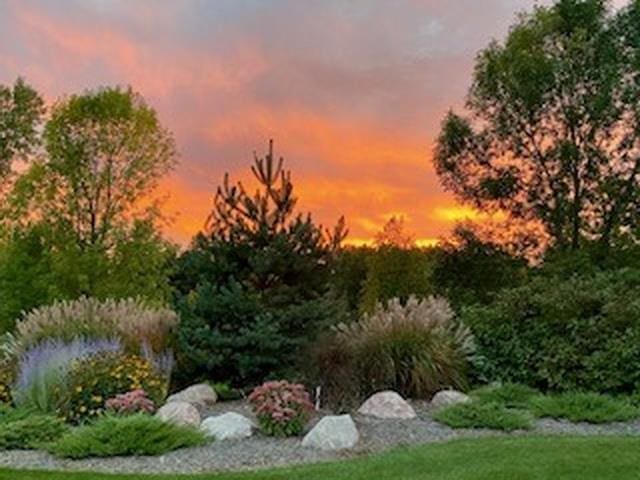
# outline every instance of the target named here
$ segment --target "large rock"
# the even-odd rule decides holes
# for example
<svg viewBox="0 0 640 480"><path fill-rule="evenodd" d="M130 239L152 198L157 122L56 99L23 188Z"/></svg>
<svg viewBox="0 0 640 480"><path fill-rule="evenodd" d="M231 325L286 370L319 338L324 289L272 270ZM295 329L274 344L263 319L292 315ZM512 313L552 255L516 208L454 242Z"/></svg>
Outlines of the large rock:
<svg viewBox="0 0 640 480"><path fill-rule="evenodd" d="M200 425L200 415L197 409L190 403L179 401L175 401L166 404L157 411L156 416L165 421L179 425L197 427Z"/></svg>
<svg viewBox="0 0 640 480"><path fill-rule="evenodd" d="M462 403L466 403L470 401L470 397L461 392L454 390L442 390L435 394L431 401L431 406L434 408L440 408L451 405Z"/></svg>
<svg viewBox="0 0 640 480"><path fill-rule="evenodd" d="M193 385L168 397L166 403L179 402L186 402L191 404L200 410L204 409L216 403L217 399L217 395L214 389L210 385L202 383L204 384L199 384Z"/></svg>
<svg viewBox="0 0 640 480"><path fill-rule="evenodd" d="M302 446L324 450L338 450L351 448L355 446L359 439L359 434L355 425L350 415L343 415L339 416L324 416L307 435L302 439Z"/></svg>
<svg viewBox="0 0 640 480"><path fill-rule="evenodd" d="M229 412L221 415L209 417L204 420L200 427L207 435L213 437L217 440L238 439L250 437L253 433L254 425L251 420L240 414L233 412Z"/></svg>
<svg viewBox="0 0 640 480"><path fill-rule="evenodd" d="M409 419L416 418L416 414L411 405L407 402L397 393L393 391L383 391L373 395L363 403L358 412L364 415L371 416L383 419Z"/></svg>

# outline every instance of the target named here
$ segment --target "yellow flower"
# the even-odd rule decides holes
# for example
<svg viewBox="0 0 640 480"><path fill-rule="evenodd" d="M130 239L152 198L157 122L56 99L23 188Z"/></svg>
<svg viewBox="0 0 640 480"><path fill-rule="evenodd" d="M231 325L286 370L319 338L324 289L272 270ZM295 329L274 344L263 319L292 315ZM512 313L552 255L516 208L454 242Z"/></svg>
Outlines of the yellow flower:
<svg viewBox="0 0 640 480"><path fill-rule="evenodd" d="M79 410L81 413L85 413L87 411L87 407L83 406L82 405L79 409Z"/></svg>
<svg viewBox="0 0 640 480"><path fill-rule="evenodd" d="M83 391L83 387L80 385L79 384L76 388L76 392L79 393Z"/></svg>

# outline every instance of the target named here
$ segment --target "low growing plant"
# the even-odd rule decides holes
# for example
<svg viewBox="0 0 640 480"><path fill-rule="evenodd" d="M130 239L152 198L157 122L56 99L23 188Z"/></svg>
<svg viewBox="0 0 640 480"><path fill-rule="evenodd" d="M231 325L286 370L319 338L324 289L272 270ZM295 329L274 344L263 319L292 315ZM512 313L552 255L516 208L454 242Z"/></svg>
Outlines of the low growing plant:
<svg viewBox="0 0 640 480"><path fill-rule="evenodd" d="M40 448L46 443L57 440L69 429L60 419L50 415L35 414L23 415L19 412L15 412L12 419L0 422L0 450L19 449L35 449Z"/></svg>
<svg viewBox="0 0 640 480"><path fill-rule="evenodd" d="M90 457L102 457L144 455L160 455L177 449L204 445L208 440L203 433L195 429L166 422L152 416L140 414L121 417L107 415L97 419L93 422L72 430L48 446L48 450L53 454L59 457L78 459Z"/></svg>
<svg viewBox="0 0 640 480"><path fill-rule="evenodd" d="M533 411L537 416L568 420L572 422L604 423L628 421L640 417L640 409L625 399L611 397L606 395L594 393L568 392L558 395L537 397L532 401Z"/></svg>
<svg viewBox="0 0 640 480"><path fill-rule="evenodd" d="M248 398L256 415L262 431L268 435L281 437L294 436L301 434L310 417L314 407L310 400L309 395L302 384L294 384L284 381L272 381L255 388Z"/></svg>
<svg viewBox="0 0 640 480"><path fill-rule="evenodd" d="M108 411L116 414L125 415L137 413L153 413L155 410L155 406L153 401L149 399L146 393L143 389L137 389L123 394L119 394L105 402L105 406Z"/></svg>
<svg viewBox="0 0 640 480"><path fill-rule="evenodd" d="M165 379L156 372L148 360L139 356L120 353L107 352L95 355L76 363L68 374L61 401L58 408L59 414L66 420L73 423L80 423L90 418L98 416L104 412L106 400L133 390L143 389L154 405L160 405L166 396L167 392L167 385Z"/></svg>
<svg viewBox="0 0 640 480"><path fill-rule="evenodd" d="M498 403L492 402L477 402L473 401L468 403L452 405L436 412L434 418L438 421L454 428L484 428L508 431L530 429L532 426L532 415L528 412L523 410L507 408Z"/></svg>
<svg viewBox="0 0 640 480"><path fill-rule="evenodd" d="M525 409L529 409L533 398L540 394L540 392L530 387L520 384L506 383L504 384L489 385L475 390L470 393L471 397L483 403L496 403L507 408Z"/></svg>
<svg viewBox="0 0 640 480"><path fill-rule="evenodd" d="M379 304L374 313L358 322L337 325L332 334L317 346L313 352L315 375L321 385L325 401L337 409L352 406L373 393L383 390L395 390L405 397L427 399L443 388L465 389L467 385L466 374L469 362L474 358L474 339L469 329L455 319L454 313L445 299L432 297L420 300L411 296L404 306L397 298L392 300L384 307Z"/></svg>

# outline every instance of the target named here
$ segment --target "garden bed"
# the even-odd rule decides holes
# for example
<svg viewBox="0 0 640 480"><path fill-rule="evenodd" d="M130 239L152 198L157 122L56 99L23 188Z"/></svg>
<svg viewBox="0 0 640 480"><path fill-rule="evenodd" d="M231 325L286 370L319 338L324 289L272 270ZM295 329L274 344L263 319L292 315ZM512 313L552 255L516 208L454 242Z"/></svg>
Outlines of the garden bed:
<svg viewBox="0 0 640 480"><path fill-rule="evenodd" d="M493 436L578 435L625 435L640 436L640 421L594 425L586 423L574 423L543 418L536 420L533 430L508 433L485 429L454 429L433 420L431 407L425 402L411 402L419 418L404 420L385 420L352 414L360 434L360 440L355 448L347 451L327 452L303 447L299 438L279 438L267 437L258 433L248 439L219 441L200 447L179 450L157 457L120 457L99 459L73 460L58 459L42 451L0 451L0 467L30 469L88 471L115 473L163 473L168 474L260 469L280 466L312 463L329 460L357 457L390 449L400 446L441 442L461 438L472 438ZM225 412L235 411L251 417L251 413L244 402L220 402L210 409L207 414L214 415ZM312 420L309 429L318 420L318 416Z"/></svg>

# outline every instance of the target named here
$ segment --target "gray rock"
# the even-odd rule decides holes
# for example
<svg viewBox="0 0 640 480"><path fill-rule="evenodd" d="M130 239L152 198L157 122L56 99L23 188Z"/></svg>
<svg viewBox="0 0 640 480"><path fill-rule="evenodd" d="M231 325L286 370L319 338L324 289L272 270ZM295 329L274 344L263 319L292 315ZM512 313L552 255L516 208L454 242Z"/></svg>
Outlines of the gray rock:
<svg viewBox="0 0 640 480"><path fill-rule="evenodd" d="M200 425L200 415L197 409L190 403L177 401L166 404L155 413L157 417L165 421L179 425L197 427Z"/></svg>
<svg viewBox="0 0 640 480"><path fill-rule="evenodd" d="M461 403L466 403L470 401L470 397L463 393L455 390L442 390L435 394L431 401L431 406L434 408L441 408L446 406L453 405Z"/></svg>
<svg viewBox="0 0 640 480"><path fill-rule="evenodd" d="M301 444L305 447L316 448L322 450L339 450L353 448L357 443L359 439L359 434L355 424L350 415L342 415L338 416L324 416L307 435L303 439Z"/></svg>
<svg viewBox="0 0 640 480"><path fill-rule="evenodd" d="M199 384L193 385L168 397L166 403L178 402L179 401L189 403L200 410L214 405L217 401L217 395L214 389L210 385L202 383L204 384Z"/></svg>
<svg viewBox="0 0 640 480"><path fill-rule="evenodd" d="M374 394L365 401L358 411L361 414L383 419L411 419L416 418L416 414L412 406L407 402L397 393L393 391L385 391Z"/></svg>
<svg viewBox="0 0 640 480"><path fill-rule="evenodd" d="M240 414L235 412L230 412L223 414L206 418L201 424L200 428L209 436L213 437L217 440L238 439L250 437L253 433L254 425L251 420Z"/></svg>

